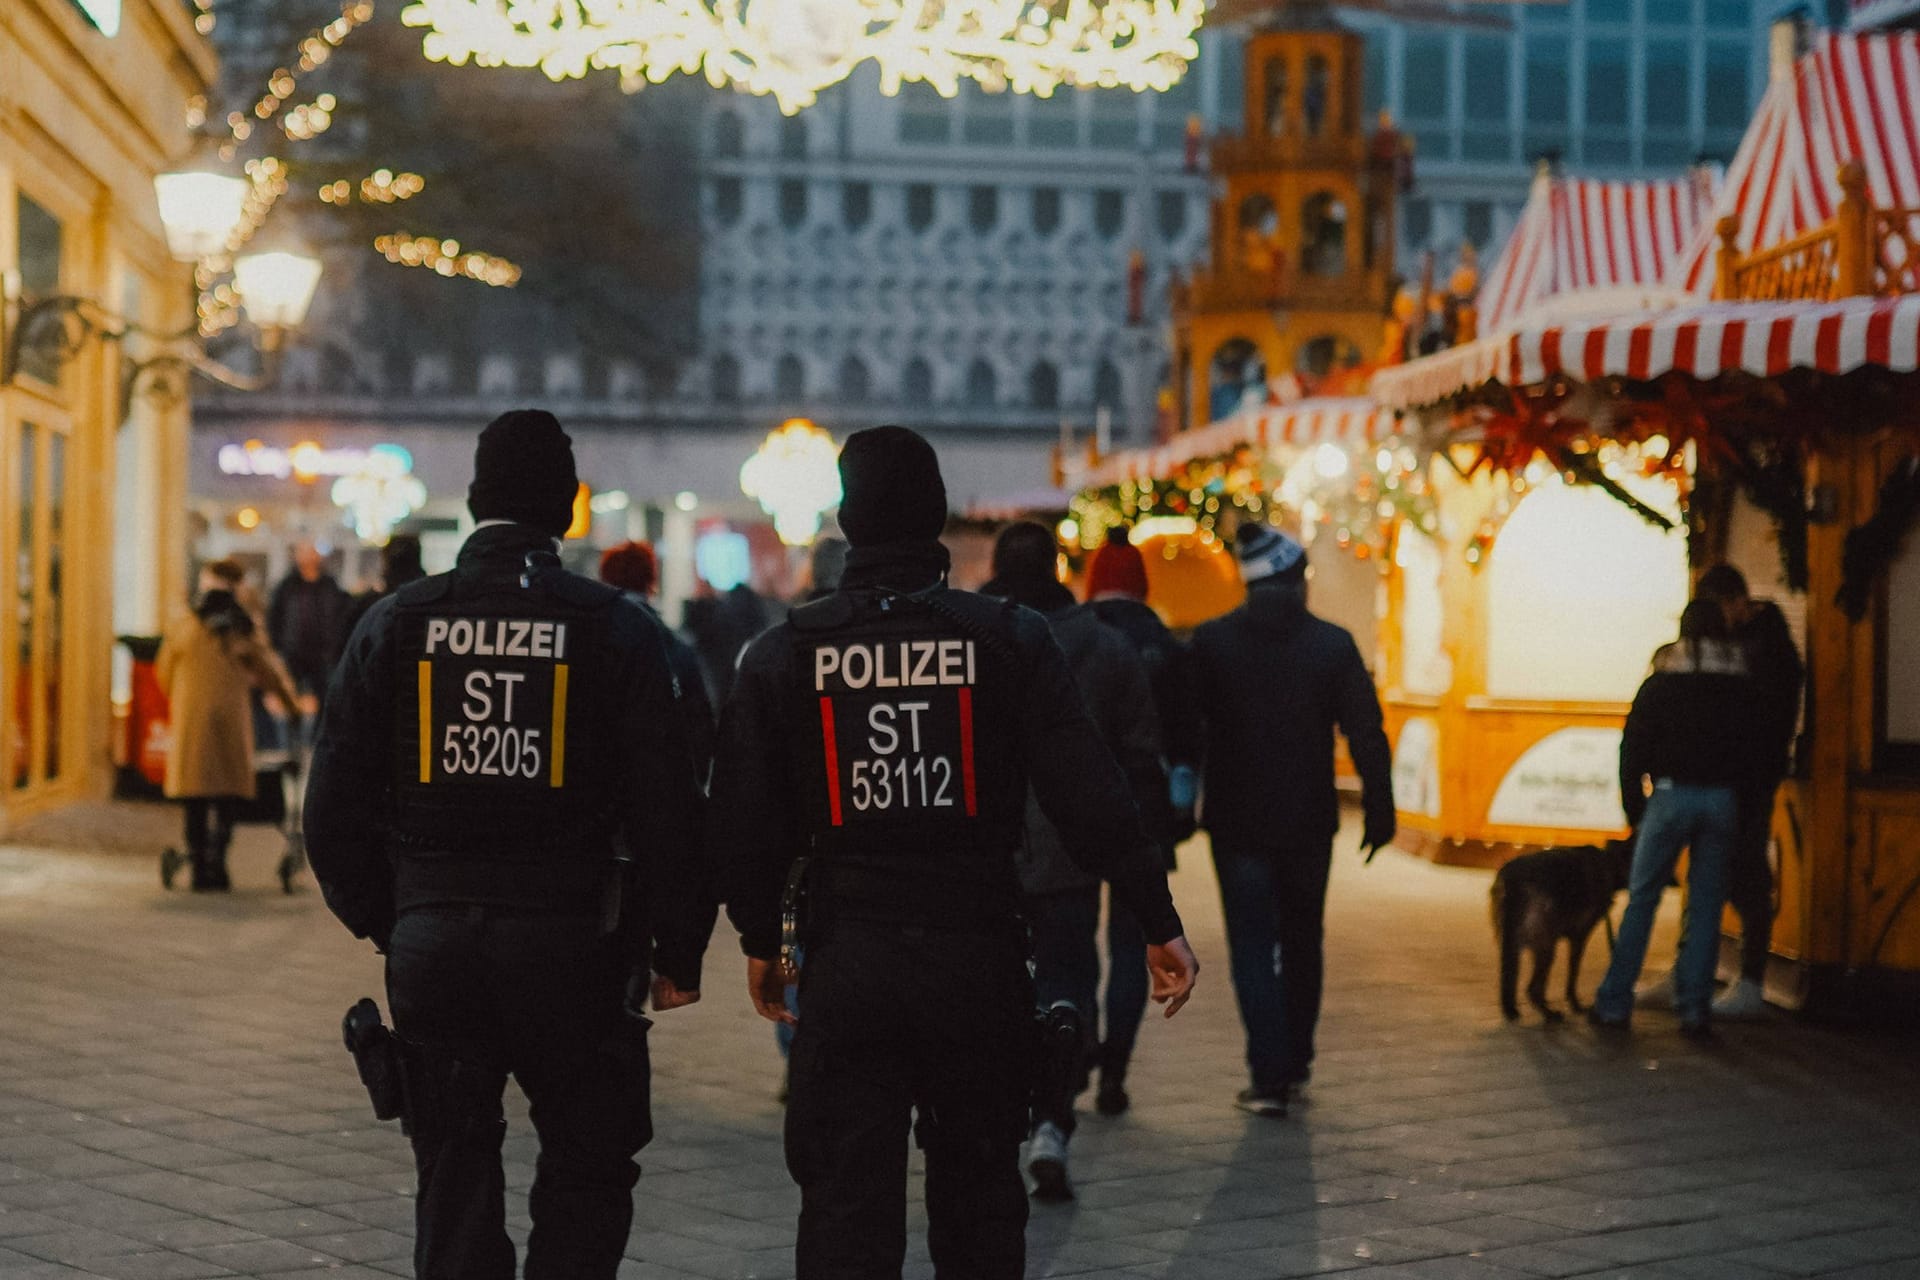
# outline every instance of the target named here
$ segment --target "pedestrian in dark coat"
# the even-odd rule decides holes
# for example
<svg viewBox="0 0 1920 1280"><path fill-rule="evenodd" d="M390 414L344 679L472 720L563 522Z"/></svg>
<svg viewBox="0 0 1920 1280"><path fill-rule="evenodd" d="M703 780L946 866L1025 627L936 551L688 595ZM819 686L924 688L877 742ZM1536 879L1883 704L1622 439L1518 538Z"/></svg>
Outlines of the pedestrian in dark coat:
<svg viewBox="0 0 1920 1280"><path fill-rule="evenodd" d="M1193 834L1199 763L1204 753L1204 724L1196 707L1187 652L1148 601L1149 585L1144 558L1123 529L1114 529L1089 561L1085 591L1089 610L1128 640L1145 665L1161 735L1165 785L1135 796L1144 820L1159 843L1169 871L1175 866L1175 846ZM1145 964L1145 942L1135 919L1110 893L1107 906L1109 966L1095 1108L1105 1115L1123 1114L1131 1104L1124 1082L1147 1004L1148 977Z"/></svg>
<svg viewBox="0 0 1920 1280"><path fill-rule="evenodd" d="M1727 619L1730 639L1741 649L1760 709L1763 767L1739 798L1739 822L1729 866L1729 900L1742 924L1742 960L1739 980L1714 1003L1714 1016L1721 1018L1753 1018L1765 1010L1764 988L1774 915L1774 878L1771 857L1773 809L1780 784L1791 773L1793 749L1801 715L1805 670L1786 619L1777 603L1752 599L1745 579L1735 567L1724 563L1709 568L1697 582L1696 597L1717 604Z"/></svg>
<svg viewBox="0 0 1920 1280"><path fill-rule="evenodd" d="M1145 665L1121 633L1101 622L1091 608L1080 606L1056 576L1057 548L1053 533L1041 524L1021 521L1002 531L993 549L993 577L981 593L1005 598L1045 616L1096 727L1138 795L1161 798L1166 788L1158 724ZM1042 1006L1065 1000L1080 1011L1089 1061L1098 1042L1100 964L1098 938L1102 880L1073 861L1059 832L1030 792L1019 869L1032 943L1036 993ZM1071 1199L1066 1152L1075 1127L1074 1098L1085 1081L1066 1081L1071 1091L1037 1103L1027 1166L1036 1183L1035 1197L1046 1200ZM1138 963L1141 985L1146 983L1144 940L1140 957L1116 956L1112 966Z"/></svg>
<svg viewBox="0 0 1920 1280"><path fill-rule="evenodd" d="M1389 843L1396 832L1390 754L1375 689L1351 634L1307 611L1305 549L1266 524L1246 524L1239 531L1235 548L1249 595L1242 607L1197 629L1191 649L1198 702L1207 726L1202 822L1212 839L1252 1080L1239 1105L1257 1114L1284 1115L1289 1092L1309 1079L1321 999L1323 919L1333 840L1340 823L1334 768L1334 733L1342 732L1363 785L1364 845L1371 850Z"/></svg>
<svg viewBox="0 0 1920 1280"><path fill-rule="evenodd" d="M269 641L283 660L301 694L313 708L325 696L331 673L341 654L347 635L353 599L326 570L324 560L314 543L303 541L294 548L295 569L278 584L268 601L267 620Z"/></svg>
<svg viewBox="0 0 1920 1280"><path fill-rule="evenodd" d="M1679 641L1656 652L1651 672L1636 696L1623 731L1620 766L1623 806L1636 835L1628 902L1616 936L1612 960L1588 1016L1597 1026L1619 1028L1628 1024L1655 914L1682 849L1689 851L1686 916L1680 954L1673 972L1674 1000L1683 1032L1698 1034L1707 1031L1731 848L1738 832L1739 798L1767 768L1760 733L1763 715L1739 647L1731 641L1724 614L1716 604L1696 598L1682 614Z"/></svg>
<svg viewBox="0 0 1920 1280"><path fill-rule="evenodd" d="M621 590L660 624L673 673L680 686L682 709L687 720L686 731L701 784L704 788L711 769L716 729L716 717L706 689L700 659L691 645L667 626L652 602L659 580L657 555L649 542L631 540L606 550L600 560L600 580Z"/></svg>

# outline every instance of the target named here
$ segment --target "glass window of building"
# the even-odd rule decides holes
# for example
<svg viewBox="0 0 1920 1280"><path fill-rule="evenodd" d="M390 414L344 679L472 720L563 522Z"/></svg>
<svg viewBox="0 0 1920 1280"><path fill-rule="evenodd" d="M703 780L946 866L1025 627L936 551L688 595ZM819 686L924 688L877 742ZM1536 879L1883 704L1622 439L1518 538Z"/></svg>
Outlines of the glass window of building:
<svg viewBox="0 0 1920 1280"><path fill-rule="evenodd" d="M714 153L721 158L734 158L742 155L744 148L744 128L738 113L731 110L722 110L716 114L714 125Z"/></svg>
<svg viewBox="0 0 1920 1280"><path fill-rule="evenodd" d="M716 179L713 191L714 198L713 211L716 220L721 227L731 227L737 224L743 214L743 190L741 181L738 177L727 176Z"/></svg>
<svg viewBox="0 0 1920 1280"><path fill-rule="evenodd" d="M936 206L934 189L929 183L915 183L906 188L906 218L909 229L921 233L931 227L935 219Z"/></svg>
<svg viewBox="0 0 1920 1280"><path fill-rule="evenodd" d="M1471 200L1464 204L1463 219L1464 238L1478 249L1485 250L1492 246L1494 209L1491 201Z"/></svg>
<svg viewBox="0 0 1920 1280"><path fill-rule="evenodd" d="M1584 6L1586 19L1589 24L1628 24L1631 20L1631 0L1585 0Z"/></svg>
<svg viewBox="0 0 1920 1280"><path fill-rule="evenodd" d="M1693 20L1694 0L1643 0L1645 21L1651 26L1689 27Z"/></svg>
<svg viewBox="0 0 1920 1280"><path fill-rule="evenodd" d="M1085 90L1091 105L1090 145L1097 148L1132 149L1139 147L1139 95L1125 88Z"/></svg>
<svg viewBox="0 0 1920 1280"><path fill-rule="evenodd" d="M1011 144L1014 139L1014 95L1009 92L986 92L975 81L962 81L963 135L965 141L972 144L999 146Z"/></svg>
<svg viewBox="0 0 1920 1280"><path fill-rule="evenodd" d="M1743 131L1749 122L1749 81L1751 62L1745 43L1729 41L1709 41L1704 47L1705 125L1709 131Z"/></svg>
<svg viewBox="0 0 1920 1280"><path fill-rule="evenodd" d="M729 405L739 403L741 396L741 370L738 360L728 353L722 353L713 362L710 372L712 397L716 403Z"/></svg>
<svg viewBox="0 0 1920 1280"><path fill-rule="evenodd" d="M1061 221L1062 199L1060 189L1053 187L1038 187L1031 193L1031 223L1034 231L1041 236L1049 235L1057 229Z"/></svg>
<svg viewBox="0 0 1920 1280"><path fill-rule="evenodd" d="M37 506L36 473L38 428L31 422L20 423L15 470L15 505L18 534L14 577L15 589L15 658L14 679L30 689L33 685L35 564L37 557L34 514ZM32 713L29 697L24 717L14 711L7 739L11 746L7 767L13 787L28 788L34 780L31 725Z"/></svg>
<svg viewBox="0 0 1920 1280"><path fill-rule="evenodd" d="M798 228L806 221L808 209L808 187L806 181L799 179L784 179L779 183L778 196L779 217L782 225L790 229Z"/></svg>
<svg viewBox="0 0 1920 1280"><path fill-rule="evenodd" d="M1243 40L1236 34L1223 28L1212 33L1212 46L1203 42L1203 57L1211 57L1217 78L1216 87L1217 96L1213 118L1225 133L1236 135L1243 131L1246 111Z"/></svg>
<svg viewBox="0 0 1920 1280"><path fill-rule="evenodd" d="M1179 237L1186 229L1188 216L1188 203L1185 192L1177 191L1160 191L1156 197L1158 229L1163 240L1172 241Z"/></svg>
<svg viewBox="0 0 1920 1280"><path fill-rule="evenodd" d="M908 361L902 374L901 399L908 407L921 408L929 407L933 402L933 374L930 364L923 358L917 356Z"/></svg>
<svg viewBox="0 0 1920 1280"><path fill-rule="evenodd" d="M61 719L63 675L63 635L65 522L66 436L57 432L47 432L47 467L45 567L42 588L40 636L41 746L44 778L52 780L61 776Z"/></svg>
<svg viewBox="0 0 1920 1280"><path fill-rule="evenodd" d="M872 188L868 182L846 182L842 189L842 201L843 221L849 230L858 230L863 228L870 222L872 210Z"/></svg>
<svg viewBox="0 0 1920 1280"><path fill-rule="evenodd" d="M1452 73L1451 56L1453 41L1450 35L1409 29L1404 42L1403 97L1407 127L1414 137L1418 156L1435 159L1451 158L1453 154L1453 132L1450 126Z"/></svg>
<svg viewBox="0 0 1920 1280"><path fill-rule="evenodd" d="M1095 408L1116 412L1122 407L1123 385L1119 370L1110 360L1102 358L1095 370L1093 387Z"/></svg>
<svg viewBox="0 0 1920 1280"><path fill-rule="evenodd" d="M865 362L855 355L849 355L843 360L838 373L838 391L840 402L849 405L863 405L869 400L871 392L871 378L869 369Z"/></svg>
<svg viewBox="0 0 1920 1280"><path fill-rule="evenodd" d="M1676 39L1650 39L1644 46L1644 104L1643 163L1649 166L1684 167L1695 157L1691 126L1692 104L1691 50L1686 42Z"/></svg>
<svg viewBox="0 0 1920 1280"><path fill-rule="evenodd" d="M775 364L774 393L778 400L791 403L803 400L806 394L804 366L798 357L790 353L781 356Z"/></svg>
<svg viewBox="0 0 1920 1280"><path fill-rule="evenodd" d="M808 153L808 126L804 116L781 117L780 153L784 160L804 160Z"/></svg>
<svg viewBox="0 0 1920 1280"><path fill-rule="evenodd" d="M984 359L976 358L969 366L966 377L966 403L970 408L992 408L997 400L997 377L991 365Z"/></svg>
<svg viewBox="0 0 1920 1280"><path fill-rule="evenodd" d="M900 109L899 126L900 140L905 143L929 144L944 143L950 141L953 114L951 101L923 81L908 81L901 85L899 97Z"/></svg>
<svg viewBox="0 0 1920 1280"><path fill-rule="evenodd" d="M1200 79L1196 68L1190 66L1185 75L1165 92L1146 96L1152 112L1154 148L1164 151L1178 151L1184 147L1188 119L1201 111Z"/></svg>
<svg viewBox="0 0 1920 1280"><path fill-rule="evenodd" d="M1629 73L1630 45L1624 38L1589 39L1587 44L1586 129L1583 141L1583 160L1590 164L1613 165L1628 164L1632 158L1628 133L1631 85Z"/></svg>
<svg viewBox="0 0 1920 1280"><path fill-rule="evenodd" d="M1563 154L1567 151L1570 114L1570 43L1565 35L1529 32L1524 41L1524 91L1523 118L1525 122L1524 150L1526 158L1535 158L1546 153Z"/></svg>
<svg viewBox="0 0 1920 1280"><path fill-rule="evenodd" d="M1112 239L1120 233L1125 223L1125 201L1123 192L1113 189L1100 189L1094 193L1094 227L1103 238Z"/></svg>
<svg viewBox="0 0 1920 1280"><path fill-rule="evenodd" d="M1511 104L1510 41L1505 36L1471 35L1465 39L1463 71L1467 88L1464 105L1467 126L1462 136L1462 158L1480 160L1506 160L1512 151L1509 109Z"/></svg>
<svg viewBox="0 0 1920 1280"><path fill-rule="evenodd" d="M1704 10L1705 24L1709 29L1732 32L1746 32L1750 21L1748 0L1705 0Z"/></svg>
<svg viewBox="0 0 1920 1280"><path fill-rule="evenodd" d="M999 221L999 190L993 186L976 185L969 189L968 209L969 225L976 233L984 234L993 230Z"/></svg>
<svg viewBox="0 0 1920 1280"><path fill-rule="evenodd" d="M1028 402L1030 407L1036 410L1049 411L1059 408L1059 371L1052 363L1043 360L1038 362L1030 369L1027 380Z"/></svg>
<svg viewBox="0 0 1920 1280"><path fill-rule="evenodd" d="M1381 31L1368 31L1365 36L1364 55L1364 105L1367 119L1365 123L1370 127L1381 109L1388 105L1388 86L1389 78L1388 61L1389 51L1387 35Z"/></svg>
<svg viewBox="0 0 1920 1280"><path fill-rule="evenodd" d="M55 296L61 292L63 229L60 221L42 206L24 194L19 194L16 205L18 246L18 278L22 298L32 300ZM59 382L60 362L54 352L24 346L20 351L19 368L21 372L51 386Z"/></svg>
<svg viewBox="0 0 1920 1280"><path fill-rule="evenodd" d="M1061 89L1047 98L1029 97L1026 103L1026 137L1031 146L1049 148L1069 148L1077 146L1079 139L1078 94Z"/></svg>
<svg viewBox="0 0 1920 1280"><path fill-rule="evenodd" d="M1410 250L1421 250L1429 247L1433 232L1433 208L1430 200L1423 198L1414 198L1403 201L1401 205L1403 224L1402 243Z"/></svg>

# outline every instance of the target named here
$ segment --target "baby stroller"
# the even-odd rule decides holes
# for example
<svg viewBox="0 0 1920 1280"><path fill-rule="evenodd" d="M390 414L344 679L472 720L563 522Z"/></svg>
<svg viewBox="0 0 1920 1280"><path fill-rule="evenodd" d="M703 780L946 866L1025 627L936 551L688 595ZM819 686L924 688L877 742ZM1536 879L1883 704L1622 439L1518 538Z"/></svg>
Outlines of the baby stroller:
<svg viewBox="0 0 1920 1280"><path fill-rule="evenodd" d="M286 845L275 871L284 893L294 893L296 880L307 865L303 826L303 807L306 771L311 758L311 746L305 734L295 727L281 736L289 745L255 751L255 791L253 797L235 802L229 807L234 827L248 824L273 826L282 832ZM162 852L161 877L164 888L171 890L180 871L190 863L188 855L172 845Z"/></svg>

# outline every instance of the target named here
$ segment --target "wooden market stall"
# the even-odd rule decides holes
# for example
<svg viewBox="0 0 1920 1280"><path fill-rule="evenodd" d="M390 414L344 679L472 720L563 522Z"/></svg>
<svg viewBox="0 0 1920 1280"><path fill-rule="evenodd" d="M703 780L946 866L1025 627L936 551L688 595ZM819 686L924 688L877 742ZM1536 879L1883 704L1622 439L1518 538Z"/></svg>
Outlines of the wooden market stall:
<svg viewBox="0 0 1920 1280"><path fill-rule="evenodd" d="M1609 450L1618 470L1628 445L1676 481L1684 498L1695 565L1736 553L1763 509L1787 588L1802 590L1809 698L1795 778L1784 788L1774 824L1780 871L1772 994L1791 1000L1817 993L1826 979L1863 968L1920 971L1920 534L1920 271L1920 111L1908 86L1920 82L1920 34L1819 35L1803 58L1779 57L1767 96L1729 172L1712 220L1697 230L1667 281L1687 299L1678 305L1568 318L1523 315L1474 343L1375 377L1374 394L1512 476L1540 460L1585 482L1603 482Z"/></svg>

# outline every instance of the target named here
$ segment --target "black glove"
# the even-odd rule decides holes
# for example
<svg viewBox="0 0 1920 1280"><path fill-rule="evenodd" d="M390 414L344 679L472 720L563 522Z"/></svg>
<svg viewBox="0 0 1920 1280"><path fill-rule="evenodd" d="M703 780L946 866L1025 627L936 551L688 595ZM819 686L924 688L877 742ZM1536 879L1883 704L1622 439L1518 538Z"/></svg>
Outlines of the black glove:
<svg viewBox="0 0 1920 1280"><path fill-rule="evenodd" d="M1391 809L1383 812L1369 812L1365 817L1362 846L1366 854L1366 862L1370 863L1380 849L1392 843L1397 832L1397 817Z"/></svg>

